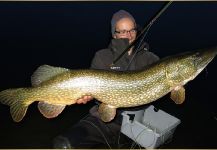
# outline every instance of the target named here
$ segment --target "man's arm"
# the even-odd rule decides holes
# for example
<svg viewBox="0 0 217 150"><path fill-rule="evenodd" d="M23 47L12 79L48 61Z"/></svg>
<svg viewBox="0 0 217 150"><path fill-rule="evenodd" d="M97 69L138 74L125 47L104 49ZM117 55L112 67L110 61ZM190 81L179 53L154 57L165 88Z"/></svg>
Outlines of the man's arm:
<svg viewBox="0 0 217 150"><path fill-rule="evenodd" d="M77 100L76 103L79 104L85 104L89 101L93 99L93 97L91 96L83 96L83 97Z"/></svg>

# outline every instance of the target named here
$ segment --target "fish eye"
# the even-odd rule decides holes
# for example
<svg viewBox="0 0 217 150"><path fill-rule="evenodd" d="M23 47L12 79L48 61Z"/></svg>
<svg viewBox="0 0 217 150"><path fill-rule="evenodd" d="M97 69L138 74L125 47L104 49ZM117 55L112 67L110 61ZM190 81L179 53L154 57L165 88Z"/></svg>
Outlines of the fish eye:
<svg viewBox="0 0 217 150"><path fill-rule="evenodd" d="M197 65L202 59L201 57L202 53L200 52L196 52L194 55L195 58L194 58L193 62L196 67Z"/></svg>
<svg viewBox="0 0 217 150"><path fill-rule="evenodd" d="M199 52L195 53L196 58L197 57L200 57L202 55L200 54L202 53Z"/></svg>

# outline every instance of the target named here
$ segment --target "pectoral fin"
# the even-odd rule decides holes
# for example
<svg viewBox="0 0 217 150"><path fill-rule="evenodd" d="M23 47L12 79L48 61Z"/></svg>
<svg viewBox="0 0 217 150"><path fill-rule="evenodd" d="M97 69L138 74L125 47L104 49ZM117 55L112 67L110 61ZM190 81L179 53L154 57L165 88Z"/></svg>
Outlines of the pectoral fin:
<svg viewBox="0 0 217 150"><path fill-rule="evenodd" d="M176 88L171 91L171 95L170 98L177 104L182 104L184 102L185 98L185 90L183 86L180 86Z"/></svg>
<svg viewBox="0 0 217 150"><path fill-rule="evenodd" d="M45 102L39 102L38 104L38 108L39 110L43 115L44 116L47 118L52 118L56 117L62 112L65 107L66 106L59 105L55 105L49 104Z"/></svg>
<svg viewBox="0 0 217 150"><path fill-rule="evenodd" d="M116 114L116 108L112 106L107 104L101 103L98 110L101 120L105 122L109 122L114 119L114 118Z"/></svg>

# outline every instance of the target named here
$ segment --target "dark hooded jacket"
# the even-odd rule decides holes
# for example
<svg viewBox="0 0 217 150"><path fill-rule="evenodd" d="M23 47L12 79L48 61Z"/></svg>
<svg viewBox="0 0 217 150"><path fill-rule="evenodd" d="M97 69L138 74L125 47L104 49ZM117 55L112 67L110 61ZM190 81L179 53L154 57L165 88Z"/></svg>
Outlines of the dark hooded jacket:
<svg viewBox="0 0 217 150"><path fill-rule="evenodd" d="M140 49L136 50L133 50L132 54L130 55L126 52L123 57L116 62L117 63L112 66L111 67L112 62L126 49L129 44L128 39L112 39L108 47L108 48L97 51L92 61L91 68L94 69L113 70L119 71L136 70L140 70L144 68L146 66L155 62L159 60L159 57L157 56L153 53L147 50L149 49L149 48L147 43L143 44Z"/></svg>

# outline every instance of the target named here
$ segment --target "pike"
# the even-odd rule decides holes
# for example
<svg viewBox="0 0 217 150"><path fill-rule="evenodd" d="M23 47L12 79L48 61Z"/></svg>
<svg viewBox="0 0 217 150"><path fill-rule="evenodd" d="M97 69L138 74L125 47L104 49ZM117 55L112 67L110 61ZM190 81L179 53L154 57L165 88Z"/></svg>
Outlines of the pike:
<svg viewBox="0 0 217 150"><path fill-rule="evenodd" d="M109 122L115 117L117 108L129 107L133 107L150 103L158 99L171 92L171 99L177 104L183 103L185 99L185 90L183 86L188 82L196 77L212 60L217 53L217 47L213 48L195 51L191 51L164 58L140 71L124 72L119 72L100 70L89 69L77 70L71 70L64 68L45 65L40 66L33 74L31 78L32 87L24 88L8 89L0 92L0 102L10 106L10 112L14 121L18 122L22 120L26 113L28 106L35 101L39 101L38 106L40 112L47 118L53 118L59 115L67 105L75 104L76 100L86 95L89 95L101 102L98 111L101 118L104 122Z"/></svg>

